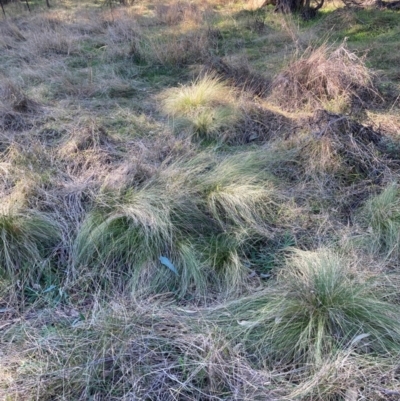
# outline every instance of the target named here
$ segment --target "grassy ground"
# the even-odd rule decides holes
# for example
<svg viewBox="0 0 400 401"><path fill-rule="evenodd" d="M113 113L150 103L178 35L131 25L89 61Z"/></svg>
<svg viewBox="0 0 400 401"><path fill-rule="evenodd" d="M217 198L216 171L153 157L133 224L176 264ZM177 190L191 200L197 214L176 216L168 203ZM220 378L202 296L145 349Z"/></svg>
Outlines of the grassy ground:
<svg viewBox="0 0 400 401"><path fill-rule="evenodd" d="M6 400L374 400L400 400L400 233L400 15L398 11L348 9L330 2L315 19L307 22L258 7L257 1L196 0L189 2L142 0L123 7L115 3L61 1L47 9L44 1L31 2L31 14L21 2L7 4L0 25L0 398Z"/></svg>

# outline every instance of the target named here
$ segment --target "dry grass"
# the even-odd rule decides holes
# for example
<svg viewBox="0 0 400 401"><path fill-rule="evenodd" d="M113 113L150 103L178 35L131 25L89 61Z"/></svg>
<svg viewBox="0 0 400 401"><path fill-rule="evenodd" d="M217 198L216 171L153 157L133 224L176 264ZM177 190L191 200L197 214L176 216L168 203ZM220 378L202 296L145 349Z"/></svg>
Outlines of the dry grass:
<svg viewBox="0 0 400 401"><path fill-rule="evenodd" d="M396 167L396 162L389 159L390 149L386 147L385 138L380 132L376 132L370 127L362 125L342 115L337 115L320 110L315 112L313 117L310 121L310 128L313 135L316 139L315 144L317 145L315 149L310 148L311 154L306 156L310 163L309 168L309 172L316 175L327 172L334 173L344 167L353 171L347 171L344 177L350 177L351 175L368 177L372 179L375 175L378 180L378 175L382 176L386 170L389 174L389 166Z"/></svg>
<svg viewBox="0 0 400 401"><path fill-rule="evenodd" d="M295 159L296 169L293 168L293 160L289 160L289 164L286 172L298 180L315 181L321 180L327 186L340 190L364 181L367 186L371 183L380 184L390 179L398 171L399 165L398 159L393 154L391 147L396 146L392 139L372 129L372 127L363 125L343 115L334 114L319 109L310 118L303 120L302 125L306 120L308 128L306 132L300 132L290 135L286 142L277 143L278 147L290 150L296 154ZM286 165L282 161L282 170ZM331 192L328 196L334 196Z"/></svg>
<svg viewBox="0 0 400 401"><path fill-rule="evenodd" d="M349 39L348 45L326 45L299 54L332 18L307 24L264 10L243 10L258 7L257 2L206 0L157 2L145 0L124 5L74 2L54 3L48 11L42 3L32 3L32 14L18 1L6 5L7 19L0 17L0 399L10 400L238 400L367 400L380 401L399 398L398 341L399 168L398 107L394 69L383 83L390 83L390 103L369 102L376 94L373 74L365 66L369 56L358 58L351 49L364 46ZM355 103L360 107L350 116L341 113ZM355 10L345 29L355 25L358 17ZM271 87L271 77L288 64ZM394 15L378 20L393 23Z"/></svg>
<svg viewBox="0 0 400 401"><path fill-rule="evenodd" d="M323 362L315 372L307 372L307 376L303 382L291 393L289 398L304 400L324 400L333 401L338 399L353 400L362 398L380 401L394 399L399 395L396 389L398 385L397 379L394 379L397 361L398 357L384 361L371 357L359 356L352 350L345 352L339 352ZM388 377L392 384L388 385Z"/></svg>
<svg viewBox="0 0 400 401"><path fill-rule="evenodd" d="M198 62L205 58L214 47L213 32L209 28L209 21L212 16L207 6L199 7L195 3L189 4L180 1L169 4L157 4L154 11L155 17L154 22L145 22L140 27L136 20L136 15L128 11L116 11L108 26L110 44L121 43L128 45L127 53L135 60L151 64L155 63L166 66L186 65ZM165 29L154 29L154 25L168 25ZM113 46L109 46L108 53L112 54L117 51Z"/></svg>
<svg viewBox="0 0 400 401"><path fill-rule="evenodd" d="M144 36L142 42L131 49L131 54L140 59L150 63L156 63L167 66L180 66L198 62L206 58L212 46L212 41L209 33L206 29L199 27L184 32L180 32L174 28L166 34L154 36Z"/></svg>
<svg viewBox="0 0 400 401"><path fill-rule="evenodd" d="M10 81L4 78L0 84L0 95L1 99L0 104L0 127L6 131L23 131L32 128L35 116L40 112L40 104L28 97Z"/></svg>
<svg viewBox="0 0 400 401"><path fill-rule="evenodd" d="M257 96L264 97L267 95L270 89L270 83L268 79L260 73L253 70L245 60L239 60L239 62L234 65L226 62L221 58L214 56L207 58L206 64L206 68L230 81L243 90Z"/></svg>
<svg viewBox="0 0 400 401"><path fill-rule="evenodd" d="M206 16L205 14L211 12L208 9L200 4L183 2L184 1L175 1L170 4L156 4L155 9L155 14L158 20L163 23L171 26L175 26L181 23L188 25L194 24L195 25L204 24Z"/></svg>
<svg viewBox="0 0 400 401"><path fill-rule="evenodd" d="M107 399L112 392L114 400L125 400L134 398L173 400L177 397L194 400L217 399L230 396L237 400L250 400L268 395L272 401L279 399L279 391L265 390L265 384L271 381L271 374L267 371L257 371L243 358L239 349L232 349L222 334L216 329L188 316L181 318L174 309L158 311L154 306L163 304L155 298L149 303L136 303L134 308L121 299L115 300L107 309L95 304L91 313L81 317L78 310L59 310L57 318L47 310L35 316L18 336L25 344L18 351L12 341L13 330L6 330L2 336L8 355L1 363L1 373L8 383L7 387L0 387L3 396L21 400L39 396L41 400L62 399L86 400L89 395L101 399ZM63 322L65 327L57 326L54 330L50 329L52 323ZM44 339L40 343L34 339L39 335ZM43 372L51 372L43 380ZM18 372L18 379L13 372L16 368ZM22 387L19 380L24 382Z"/></svg>
<svg viewBox="0 0 400 401"><path fill-rule="evenodd" d="M354 100L364 102L378 96L374 83L374 75L365 65L365 61L349 50L344 43L335 49L325 44L315 49L310 48L297 60L293 61L288 68L276 76L272 84L273 88L273 96L283 109L291 110L320 107L330 102L335 102L337 112L351 106Z"/></svg>

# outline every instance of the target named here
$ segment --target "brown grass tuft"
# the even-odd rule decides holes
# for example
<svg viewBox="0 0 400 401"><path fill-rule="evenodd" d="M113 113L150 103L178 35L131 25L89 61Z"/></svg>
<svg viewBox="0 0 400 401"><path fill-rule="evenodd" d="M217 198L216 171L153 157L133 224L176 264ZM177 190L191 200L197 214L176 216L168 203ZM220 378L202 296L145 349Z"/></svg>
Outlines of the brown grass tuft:
<svg viewBox="0 0 400 401"><path fill-rule="evenodd" d="M205 67L205 71L211 71L220 75L225 79L229 79L233 84L254 95L262 97L266 96L270 89L270 83L268 79L260 73L252 69L246 61L242 60L236 65L223 60L221 57L215 56L211 56L206 60Z"/></svg>
<svg viewBox="0 0 400 401"><path fill-rule="evenodd" d="M1 21L0 24L0 35L3 43L6 48L11 48L12 46L12 40L16 41L17 42L26 41L26 36L24 35L16 24L10 21L6 20L7 21Z"/></svg>
<svg viewBox="0 0 400 401"><path fill-rule="evenodd" d="M31 119L40 111L40 107L39 103L29 98L9 80L5 80L0 83L0 127L4 130L22 131L31 128L33 125Z"/></svg>
<svg viewBox="0 0 400 401"><path fill-rule="evenodd" d="M130 47L129 55L136 61L144 61L150 64L157 64L171 66L180 66L203 61L209 54L211 49L216 46L215 30L210 28L210 22L211 14L207 6L202 7L195 4L178 1L171 4L156 4L155 10L156 21L152 20L152 24L139 26L131 21L123 22L125 18L120 18L118 31L120 36L125 32L134 29L131 33L129 41ZM154 29L154 25L160 26L165 25L163 30L158 29ZM131 24L129 29L127 24Z"/></svg>
<svg viewBox="0 0 400 401"><path fill-rule="evenodd" d="M283 109L290 110L318 107L332 101L338 101L349 107L355 99L362 102L377 97L378 93L374 85L374 75L365 65L364 60L347 49L344 42L337 49L333 49L325 44L315 49L309 48L299 59L294 61L282 72L276 76L272 84L273 90L273 97Z"/></svg>
<svg viewBox="0 0 400 401"><path fill-rule="evenodd" d="M158 20L163 23L172 26L185 22L185 24L201 24L204 20L204 11L198 5L194 3L190 3L182 1L176 1L169 5L163 4L156 4L155 9L155 13Z"/></svg>
<svg viewBox="0 0 400 401"><path fill-rule="evenodd" d="M245 100L242 108L243 114L241 121L233 128L234 134L231 138L228 139L228 143L239 143L243 144L250 143L261 143L279 138L283 139L294 133L295 124L292 120L281 113Z"/></svg>
<svg viewBox="0 0 400 401"><path fill-rule="evenodd" d="M118 142L114 139L110 137L104 129L93 121L80 121L77 126L71 128L70 134L63 143L61 143L56 152L57 156L64 165L67 173L68 179L92 188L99 188L104 178L111 172L114 167L121 159L117 146Z"/></svg>
<svg viewBox="0 0 400 401"><path fill-rule="evenodd" d="M187 64L199 62L203 60L207 57L212 46L212 41L207 30L202 28L196 28L185 32L173 31L164 36L151 37L147 37L144 44L139 50L139 57L150 63L154 62L162 65L173 66L181 66Z"/></svg>
<svg viewBox="0 0 400 401"><path fill-rule="evenodd" d="M317 110L308 122L311 133L302 148L300 157L305 163L304 172L311 177L319 177L327 175L340 177L340 185L345 187L347 184L366 179L379 184L394 171L399 169L399 158L394 158L390 151L389 139L385 137L378 131L374 131L371 127L362 125L343 115L329 113L324 110Z"/></svg>
<svg viewBox="0 0 400 401"><path fill-rule="evenodd" d="M400 163L399 156L393 153L392 148L396 144L382 134L343 115L329 113L323 110L317 110L308 121L297 121L304 128L284 141L278 140L271 145L277 148L275 153L281 159L278 165L273 169L274 173L291 186L295 197L301 205L305 205L318 214L328 211L337 229L339 222L348 222L352 217L354 212L371 193L375 193L378 188L385 185L392 180L400 170Z"/></svg>

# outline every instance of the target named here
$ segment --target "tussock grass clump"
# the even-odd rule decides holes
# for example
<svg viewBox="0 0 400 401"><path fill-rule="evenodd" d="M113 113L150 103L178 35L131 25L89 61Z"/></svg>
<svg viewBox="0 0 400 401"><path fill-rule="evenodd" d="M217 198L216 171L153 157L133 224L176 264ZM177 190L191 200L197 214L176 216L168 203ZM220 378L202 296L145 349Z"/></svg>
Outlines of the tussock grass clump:
<svg viewBox="0 0 400 401"><path fill-rule="evenodd" d="M380 132L374 131L371 127L362 125L351 119L345 116L326 112L323 110L317 110L309 121L313 139L309 146L309 152L307 155L310 161L310 166L314 165L312 172L318 175L319 172L324 172L344 170L343 178L352 176L367 177L373 178L378 172L382 173L390 167L396 167L396 162L388 160L384 137ZM312 150L314 144L316 149Z"/></svg>
<svg viewBox="0 0 400 401"><path fill-rule="evenodd" d="M392 183L385 188L379 195L374 196L367 200L365 204L359 212L357 218L366 232L363 237L366 245L372 253L382 253L389 258L397 258L400 253L400 190L397 183Z"/></svg>
<svg viewBox="0 0 400 401"><path fill-rule="evenodd" d="M347 260L332 252L323 250L312 252L298 251L289 259L285 268L281 271L275 288L269 288L263 293L238 302L233 306L243 315L241 325L245 327L247 346L270 363L320 363L326 357L338 350L356 346L358 352L387 353L399 350L400 328L398 311L396 306L384 301L375 285L361 281Z"/></svg>
<svg viewBox="0 0 400 401"><path fill-rule="evenodd" d="M159 257L164 255L169 246L171 224L169 220L169 205L164 203L165 200L160 192L144 191L131 195L131 204L121 206L108 213L93 213L85 220L76 240L76 262L85 265L96 265L100 269L99 276L106 282L115 282L114 275L120 288L128 287L133 275L138 282L138 277L146 264L156 263ZM167 273L167 269L159 265L160 273ZM163 274L163 281L167 280L168 276Z"/></svg>
<svg viewBox="0 0 400 401"><path fill-rule="evenodd" d="M240 117L240 110L233 90L229 87L227 83L212 75L208 75L198 79L187 86L167 90L162 97L162 108L165 113L171 117L176 131L182 131L188 135L200 138L214 138L219 139L227 129L237 122Z"/></svg>
<svg viewBox="0 0 400 401"><path fill-rule="evenodd" d="M3 80L0 84L0 126L3 130L20 131L32 128L32 117L34 117L40 112L40 104L34 100L26 96L18 87L8 80Z"/></svg>
<svg viewBox="0 0 400 401"><path fill-rule="evenodd" d="M115 283L113 276L117 279L117 285L124 288L131 287L148 291L174 290L183 297L188 291L195 296L205 296L206 290L211 293L213 288L235 293L246 284L246 269L244 265L246 254L254 241L273 236L272 223L280 209L279 196L264 170L265 163L260 152L252 152L248 154L231 156L223 159L205 153L190 160L184 159L166 166L161 166L159 172L141 185L123 192L118 200L106 197L99 199L99 206L84 222L76 241L75 249L77 265L96 265L99 270L99 279L104 278L105 283ZM161 256L168 257L176 269L170 269L159 262Z"/></svg>
<svg viewBox="0 0 400 401"><path fill-rule="evenodd" d="M26 38L17 25L11 21L1 21L0 26L0 32L1 36L0 43L0 48L4 51L8 50L12 50L16 42L21 42L26 41Z"/></svg>
<svg viewBox="0 0 400 401"><path fill-rule="evenodd" d="M282 72L276 76L272 83L273 91L272 95L282 108L289 110L318 107L333 101L348 107L354 99L362 101L378 96L373 83L374 79L373 73L365 66L364 60L353 53L343 44L334 49L325 44L315 49L310 48L298 59L293 62Z"/></svg>
<svg viewBox="0 0 400 401"><path fill-rule="evenodd" d="M231 90L227 84L216 77L210 76L205 76L192 83L190 86L174 89L167 95L165 95L164 106L165 110L171 114L180 113L185 113L190 112L193 108L204 107L211 105L216 105L223 104L226 100L231 98L232 94Z"/></svg>
<svg viewBox="0 0 400 401"><path fill-rule="evenodd" d="M51 217L42 213L25 211L25 213L10 210L8 211L3 210L0 215L0 272L2 276L15 283L21 288L25 285L39 285L44 273L49 270L49 265L47 261L59 239L59 231L57 225Z"/></svg>
<svg viewBox="0 0 400 401"><path fill-rule="evenodd" d="M276 173L285 180L289 179L300 184L307 182L308 189L314 188L307 195L308 200L315 205L320 204L319 208L332 205L331 213L339 212L338 217L348 220L356 207L365 199L372 185L380 185L395 174L399 168L399 161L390 148L396 144L380 133L345 116L329 113L323 110L317 110L307 124L309 128L309 132L300 132L295 135L291 135L286 141L275 144L281 156L281 160Z"/></svg>

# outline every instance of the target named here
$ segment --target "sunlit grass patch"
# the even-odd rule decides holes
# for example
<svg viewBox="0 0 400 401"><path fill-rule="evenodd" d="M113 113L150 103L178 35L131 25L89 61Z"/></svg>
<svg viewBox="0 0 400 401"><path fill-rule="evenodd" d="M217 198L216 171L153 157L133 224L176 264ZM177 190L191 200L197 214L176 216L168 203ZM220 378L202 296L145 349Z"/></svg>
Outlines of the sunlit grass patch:
<svg viewBox="0 0 400 401"><path fill-rule="evenodd" d="M177 66L183 66L198 62L206 58L212 45L208 31L201 27L196 28L183 33L175 31L162 34L144 36L137 46L131 49L131 54L139 59L151 64L152 63L170 67Z"/></svg>
<svg viewBox="0 0 400 401"><path fill-rule="evenodd" d="M193 109L222 104L228 101L232 98L232 92L228 85L217 78L212 76L206 76L194 82L189 86L173 89L167 94L165 94L165 98L163 102L164 108L167 113L174 115L174 114L187 113L191 112Z"/></svg>
<svg viewBox="0 0 400 401"><path fill-rule="evenodd" d="M165 113L170 116L176 131L182 131L189 135L201 138L217 138L222 137L224 131L228 130L233 125L240 119L241 112L234 92L227 83L222 81L218 78L211 75L207 75L193 82L189 85L170 89L163 93L162 98L162 108Z"/></svg>
<svg viewBox="0 0 400 401"><path fill-rule="evenodd" d="M205 16L205 11L210 11L207 8L207 4L205 1L203 5L199 5L195 3L188 3L181 1L174 1L169 4L157 4L155 7L155 14L158 20L163 23L171 26L175 26L181 23L188 24L200 24L204 22Z"/></svg>

